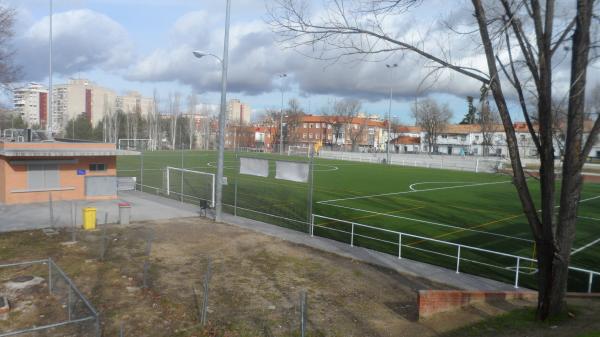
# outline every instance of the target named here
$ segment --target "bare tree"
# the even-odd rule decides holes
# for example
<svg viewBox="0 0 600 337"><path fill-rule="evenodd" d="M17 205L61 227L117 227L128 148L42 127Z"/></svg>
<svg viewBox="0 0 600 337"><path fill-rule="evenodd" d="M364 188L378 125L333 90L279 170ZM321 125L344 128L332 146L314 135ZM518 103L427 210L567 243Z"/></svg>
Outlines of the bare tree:
<svg viewBox="0 0 600 337"><path fill-rule="evenodd" d="M484 70L463 65L450 58L451 52L427 51L424 44L407 39L393 30L396 25L386 25L385 19L395 15L403 15L423 2L415 0L326 0L325 12L313 16L307 3L301 0L273 0L274 5L269 8L271 25L287 44L300 49L309 47L316 51L316 57L334 60L344 56L386 54L397 52L411 53L421 56L441 69L458 73L480 82L488 87L494 98L504 129L511 163L514 184L537 247L538 277L538 295L537 318L543 320L560 313L564 306L569 264L582 186L582 167L600 133L600 118L596 117L588 137L584 142L585 99L588 67L593 63L598 43L591 34L592 22L598 23L598 15L594 14L594 0L578 0L562 7L557 19L555 0L504 0L485 2L478 0L471 0L474 25L470 39L477 33L479 42L473 45L473 50L483 50L486 62ZM559 207L555 206L556 194L555 157L552 122L553 75L557 68L554 63L570 58L570 83L562 96L568 97L565 149ZM516 93L531 137L539 155L541 200L535 203L521 160L517 138L501 77L505 79ZM539 116L538 127L534 128L526 102L529 95L534 100ZM518 53L513 53L513 47L518 49Z"/></svg>
<svg viewBox="0 0 600 337"><path fill-rule="evenodd" d="M354 124L362 106L361 102L355 99L345 98L335 103L333 109L334 113L332 125L334 132L335 143L339 143L339 138L342 137L342 145L346 145L346 138L351 142L351 151L356 151L358 148L360 138L366 127L366 119L364 123Z"/></svg>
<svg viewBox="0 0 600 337"><path fill-rule="evenodd" d="M298 135L296 131L302 123L302 119L304 115L304 112L300 105L299 99L293 98L288 101L288 107L284 113L286 114L284 117L285 123L284 132L283 136L285 144L293 144L297 142Z"/></svg>
<svg viewBox="0 0 600 337"><path fill-rule="evenodd" d="M418 101L412 109L412 115L415 120L415 124L425 131L425 140L427 144L429 153L438 153L437 144L438 136L446 129L450 119L452 118L452 114L447 105L439 106L436 101L430 98L426 98Z"/></svg>
<svg viewBox="0 0 600 337"><path fill-rule="evenodd" d="M188 115L189 115L187 128L189 139L189 149L192 150L194 141L194 136L197 130L195 125L197 110L196 112L197 104L197 96L194 94L190 94L188 97Z"/></svg>
<svg viewBox="0 0 600 337"><path fill-rule="evenodd" d="M20 73L20 68L13 63L14 53L10 43L14 35L14 28L16 11L12 8L9 7L4 4L0 4L0 83L5 89L9 89L11 84L16 81Z"/></svg>
<svg viewBox="0 0 600 337"><path fill-rule="evenodd" d="M484 156L489 156L492 152L494 147L494 143L493 139L497 126L500 122L500 117L497 111L490 106L488 96L489 98L489 92L485 86L481 89L480 105L478 111L477 110L476 123L479 125L482 136L482 151Z"/></svg>

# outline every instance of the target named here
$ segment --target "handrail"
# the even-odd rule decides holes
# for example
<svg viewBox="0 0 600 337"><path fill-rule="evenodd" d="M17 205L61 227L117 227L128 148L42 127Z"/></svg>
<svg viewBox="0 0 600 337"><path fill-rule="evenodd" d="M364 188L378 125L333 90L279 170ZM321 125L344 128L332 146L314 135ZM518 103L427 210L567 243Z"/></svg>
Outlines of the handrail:
<svg viewBox="0 0 600 337"><path fill-rule="evenodd" d="M465 249L516 259L514 288L519 288L519 277L522 261L537 262L537 260L530 258L521 256L457 243L435 239L417 235L376 227L355 222L314 214L312 214L310 235L314 237L314 229L315 227L351 235L350 241L350 245L354 247L354 237L356 236L387 243L398 245L398 259L402 258L402 245L409 248L421 250L436 254L441 254L450 257L456 258L456 273L460 273L460 260L468 261L492 267L501 268L501 267L491 265L483 262L470 260L471 259L461 258L461 249ZM438 243L457 248L457 254L453 255L412 247L410 245L402 244L402 237L409 237L431 242ZM383 239L355 233L355 227L361 227L385 233L394 234L398 236L398 241L394 242ZM348 224L352 227L351 231L319 225L314 223L317 218ZM591 294L593 280L595 276L600 276L600 272L577 267L569 266L568 269L589 274L587 292Z"/></svg>

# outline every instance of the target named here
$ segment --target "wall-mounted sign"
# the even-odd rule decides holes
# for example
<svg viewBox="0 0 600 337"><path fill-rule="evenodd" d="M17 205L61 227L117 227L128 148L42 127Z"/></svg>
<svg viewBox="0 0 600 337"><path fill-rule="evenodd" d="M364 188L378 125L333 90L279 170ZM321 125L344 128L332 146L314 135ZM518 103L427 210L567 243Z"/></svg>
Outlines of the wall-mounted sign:
<svg viewBox="0 0 600 337"><path fill-rule="evenodd" d="M84 169L78 169L77 171L77 175L86 175L86 170Z"/></svg>

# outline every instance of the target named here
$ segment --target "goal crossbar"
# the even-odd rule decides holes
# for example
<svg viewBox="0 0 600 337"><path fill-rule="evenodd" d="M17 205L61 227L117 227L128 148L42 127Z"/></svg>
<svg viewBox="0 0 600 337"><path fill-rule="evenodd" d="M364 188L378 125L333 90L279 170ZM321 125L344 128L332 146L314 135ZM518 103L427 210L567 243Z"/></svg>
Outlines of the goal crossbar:
<svg viewBox="0 0 600 337"><path fill-rule="evenodd" d="M132 141L135 147L136 142L146 142L147 144L147 148L151 148L152 146L152 139L142 139L132 138L128 139L124 138L120 138L122 139L118 139L118 149L122 149L122 145L121 144L122 142L126 142L126 146L129 147L129 145Z"/></svg>
<svg viewBox="0 0 600 337"><path fill-rule="evenodd" d="M210 191L211 189L211 196L209 202L212 209L215 205L215 185L216 177L214 173L210 173L181 168L166 166L166 194L169 195L172 193L176 193L178 192L171 191L171 187L170 182L171 171L201 175L209 177L211 184ZM200 199L205 199L189 195L187 196ZM182 196L186 196L183 194L183 190L181 190L180 193Z"/></svg>

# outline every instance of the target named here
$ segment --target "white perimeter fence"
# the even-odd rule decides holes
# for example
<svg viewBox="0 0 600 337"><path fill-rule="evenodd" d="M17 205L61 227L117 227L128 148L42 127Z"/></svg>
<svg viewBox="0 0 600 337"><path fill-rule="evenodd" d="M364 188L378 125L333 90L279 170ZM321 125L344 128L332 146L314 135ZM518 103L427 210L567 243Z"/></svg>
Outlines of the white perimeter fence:
<svg viewBox="0 0 600 337"><path fill-rule="evenodd" d="M477 172L495 172L500 169L510 166L510 162L504 158L496 157L451 156L441 155L415 154L404 154L390 153L390 164L405 166L433 168ZM338 152L334 151L321 150L319 154L319 158L374 163L384 163L387 157L385 153Z"/></svg>
<svg viewBox="0 0 600 337"><path fill-rule="evenodd" d="M342 234L348 237L350 246L355 246L355 241L359 238L392 245L397 246L397 253L398 259L403 259L403 252L409 249L437 256L441 256L456 260L455 269L456 273L460 273L461 267L461 262L468 262L476 264L480 266L503 271L514 271L514 287L518 289L520 274L532 275L537 273L537 269L522 266L524 262L537 263L534 259L485 249L426 237L380 228L349 221L313 214L310 226L310 233L311 237L315 235L315 228ZM486 262L472 258L464 257L469 252L484 254L490 254L490 261L498 261L498 258L515 261L508 266L503 266ZM591 294L594 277L600 276L600 272L574 267L569 267L569 270L587 274L587 292ZM438 251L426 248L416 247L415 243L406 245L406 241L411 239L417 239L416 243L432 243L443 248ZM346 225L347 229L333 228L329 226L320 225L314 221L320 219ZM367 235L370 232L387 235L378 237ZM455 253L449 255L448 250L453 250ZM390 236L396 239L393 242L389 238Z"/></svg>

